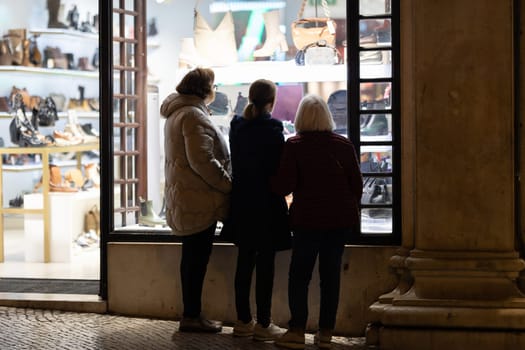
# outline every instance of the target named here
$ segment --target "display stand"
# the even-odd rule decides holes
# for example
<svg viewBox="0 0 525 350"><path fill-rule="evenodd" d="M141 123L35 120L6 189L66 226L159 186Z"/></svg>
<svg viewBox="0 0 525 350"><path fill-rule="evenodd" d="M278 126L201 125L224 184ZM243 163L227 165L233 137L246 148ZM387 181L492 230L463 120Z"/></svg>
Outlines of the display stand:
<svg viewBox="0 0 525 350"><path fill-rule="evenodd" d="M100 193L98 189L86 191L69 193L61 192L53 192L49 193L50 217L50 262L70 262L73 254L73 242L78 235L84 232L84 215L92 208L99 205L100 197ZM27 214L24 217L24 254L26 262L44 262L43 250L44 244L44 236L42 231L43 225L43 215ZM32 194L24 195L24 208L29 209L38 209L42 208L43 198L41 193L36 193Z"/></svg>
<svg viewBox="0 0 525 350"><path fill-rule="evenodd" d="M42 216L43 232L42 231L43 251L43 262L50 262L51 234L49 185L50 175L48 170L50 154L72 152L77 152L77 167L81 169L81 154L84 152L99 149L99 143L87 143L71 146L64 146L60 147L56 146L42 147L12 147L0 148L0 189L3 189L3 172L5 171L2 156L5 154L38 154L41 156L42 178L42 204L39 209L19 208L4 208L3 196L0 196L0 262L4 262L4 214L36 214Z"/></svg>

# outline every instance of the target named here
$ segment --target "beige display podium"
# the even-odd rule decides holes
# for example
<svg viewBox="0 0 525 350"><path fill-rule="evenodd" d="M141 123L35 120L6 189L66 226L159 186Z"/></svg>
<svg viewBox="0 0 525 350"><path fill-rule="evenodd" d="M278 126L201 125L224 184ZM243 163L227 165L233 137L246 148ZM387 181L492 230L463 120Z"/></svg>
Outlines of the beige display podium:
<svg viewBox="0 0 525 350"><path fill-rule="evenodd" d="M99 206L100 193L98 189L94 190L70 193L56 192L49 192L50 222L50 262L70 262L73 252L73 242L80 233L84 232L84 214L90 210L95 205ZM44 262L44 251L43 216L40 214L24 214L24 253L26 262ZM32 194L24 195L24 207L27 209L41 209L43 204L42 196L41 192Z"/></svg>
<svg viewBox="0 0 525 350"><path fill-rule="evenodd" d="M0 148L0 190L3 189L3 172L9 170L4 168L2 154L37 154L41 156L41 163L39 164L42 170L42 188L43 200L38 208L32 209L25 206L22 208L8 208L4 207L3 196L0 196L0 262L4 262L4 214L8 214L39 215L43 216L42 228L43 232L43 262L50 262L50 205L49 190L50 174L48 170L50 157L50 154L76 152L76 167L81 170L81 156L83 152L94 150L99 148L98 142L96 143L87 143L71 146L26 147L10 147ZM35 170L32 166L26 170Z"/></svg>

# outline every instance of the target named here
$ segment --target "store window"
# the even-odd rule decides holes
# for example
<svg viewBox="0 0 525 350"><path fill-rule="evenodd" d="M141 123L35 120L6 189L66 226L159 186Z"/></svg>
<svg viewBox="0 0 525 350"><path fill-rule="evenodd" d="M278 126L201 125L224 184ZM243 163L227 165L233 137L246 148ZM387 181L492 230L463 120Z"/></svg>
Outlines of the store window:
<svg viewBox="0 0 525 350"><path fill-rule="evenodd" d="M107 38L112 60L112 81L104 89L113 96L105 102L114 110L106 125L113 152L107 159L108 188L112 189L107 199L113 204L112 240L175 240L165 223L163 201L164 174L163 165L163 121L159 114L160 103L174 88L187 71L197 66L211 66L216 74L217 98L210 106L212 120L227 139L230 121L234 113L240 113L247 102L249 84L260 77L277 82L278 88L273 117L283 120L286 138L295 134L293 122L300 99L307 93L314 93L323 97L328 103L336 124L336 132L353 140L360 157L364 181L360 231L350 243L399 243L400 224L399 219L399 126L398 19L397 0L217 1L180 2L164 1L142 1L126 2L114 0L111 12L112 36Z"/></svg>

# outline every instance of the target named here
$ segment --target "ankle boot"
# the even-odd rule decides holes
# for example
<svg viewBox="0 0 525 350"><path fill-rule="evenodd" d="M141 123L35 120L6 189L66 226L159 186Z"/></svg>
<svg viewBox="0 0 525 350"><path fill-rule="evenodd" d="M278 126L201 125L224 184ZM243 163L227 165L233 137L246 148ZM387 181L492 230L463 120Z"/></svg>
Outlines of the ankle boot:
<svg viewBox="0 0 525 350"><path fill-rule="evenodd" d="M8 65L12 65L13 63L13 57L11 53L9 39L7 38L5 39L0 40L0 66Z"/></svg>
<svg viewBox="0 0 525 350"><path fill-rule="evenodd" d="M13 57L13 65L22 65L24 58L24 43L26 39L26 29L9 29L7 36L9 40L11 47L11 53Z"/></svg>
<svg viewBox="0 0 525 350"><path fill-rule="evenodd" d="M280 31L279 26L280 25L279 10L273 10L275 11L270 11L263 14L266 32L266 40L262 48L255 50L253 56L256 57L261 57L272 56L276 50L280 50L281 52L285 52L289 49L284 34Z"/></svg>
<svg viewBox="0 0 525 350"><path fill-rule="evenodd" d="M60 7L60 0L47 0L47 6L49 14L48 27L49 28L60 28L64 29L69 27L68 26L58 20Z"/></svg>
<svg viewBox="0 0 525 350"><path fill-rule="evenodd" d="M159 225L166 226L166 221L162 219L154 212L153 208L153 204L151 200L145 200L140 197L139 196L140 206L139 225L145 226L156 227L154 226Z"/></svg>

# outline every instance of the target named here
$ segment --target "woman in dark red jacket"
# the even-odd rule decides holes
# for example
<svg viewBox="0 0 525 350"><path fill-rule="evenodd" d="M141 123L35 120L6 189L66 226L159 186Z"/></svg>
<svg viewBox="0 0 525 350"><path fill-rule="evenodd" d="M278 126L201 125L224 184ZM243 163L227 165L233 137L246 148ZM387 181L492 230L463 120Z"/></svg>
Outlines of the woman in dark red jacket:
<svg viewBox="0 0 525 350"><path fill-rule="evenodd" d="M315 342L322 348L330 348L331 335L334 328L338 305L340 281L340 270L346 235L359 221L359 204L362 194L362 179L355 149L350 140L333 132L334 122L327 105L323 99L316 95L307 95L301 100L295 120L295 127L298 134L286 141L277 174L274 178L272 185L275 192L282 195L294 194L290 209L290 221L293 232L293 247L289 275L289 304L291 315L288 332L275 343L280 346L293 349L304 348L305 330L308 317L308 287L316 260L319 255L319 270L321 285L319 331Z"/></svg>

